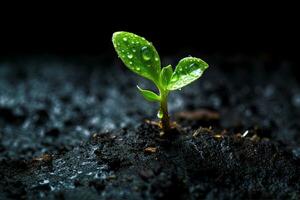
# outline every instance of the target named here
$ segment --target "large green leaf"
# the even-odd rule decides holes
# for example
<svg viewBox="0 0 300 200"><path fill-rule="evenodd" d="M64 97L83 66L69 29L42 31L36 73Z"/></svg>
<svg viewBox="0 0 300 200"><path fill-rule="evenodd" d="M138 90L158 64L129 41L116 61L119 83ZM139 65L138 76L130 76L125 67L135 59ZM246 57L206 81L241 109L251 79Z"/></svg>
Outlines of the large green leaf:
<svg viewBox="0 0 300 200"><path fill-rule="evenodd" d="M112 40L116 51L121 59L128 68L134 72L138 74L155 82L158 82L161 69L161 65L159 56L154 46L144 38L139 36L132 33L126 32L120 31L122 32L115 32L113 35Z"/></svg>
<svg viewBox="0 0 300 200"><path fill-rule="evenodd" d="M159 102L161 100L160 97L160 96L149 90L147 90L141 89L138 85L137 87L145 99L149 101L155 101Z"/></svg>
<svg viewBox="0 0 300 200"><path fill-rule="evenodd" d="M202 60L198 58L192 57L188 57L181 60L180 61L176 67L176 68L174 72L168 85L168 90L174 90L179 89L185 86L199 78L208 67L208 64Z"/></svg>

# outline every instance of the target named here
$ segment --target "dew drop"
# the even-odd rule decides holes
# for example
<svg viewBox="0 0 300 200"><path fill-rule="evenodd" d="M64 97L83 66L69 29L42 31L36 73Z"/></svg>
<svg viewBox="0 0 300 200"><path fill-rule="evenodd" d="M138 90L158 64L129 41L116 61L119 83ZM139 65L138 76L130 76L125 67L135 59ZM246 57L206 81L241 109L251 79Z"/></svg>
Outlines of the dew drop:
<svg viewBox="0 0 300 200"><path fill-rule="evenodd" d="M123 40L124 41L126 42L127 41L127 37L124 37Z"/></svg>
<svg viewBox="0 0 300 200"><path fill-rule="evenodd" d="M160 108L157 114L157 117L161 119L163 117L163 113L161 109Z"/></svg>
<svg viewBox="0 0 300 200"><path fill-rule="evenodd" d="M136 52L136 49L132 49L132 52Z"/></svg>
<svg viewBox="0 0 300 200"><path fill-rule="evenodd" d="M135 69L138 71L140 71L140 68L138 67Z"/></svg>
<svg viewBox="0 0 300 200"><path fill-rule="evenodd" d="M127 56L130 60L131 58L132 60L133 56L132 54L128 54Z"/></svg>
<svg viewBox="0 0 300 200"><path fill-rule="evenodd" d="M191 74L191 75L196 77L200 76L202 72L201 69L198 69L194 70Z"/></svg>
<svg viewBox="0 0 300 200"><path fill-rule="evenodd" d="M142 57L145 61L149 61L151 58L151 52L150 52L148 47L144 46L144 48L143 46L141 50L142 52Z"/></svg>
<svg viewBox="0 0 300 200"><path fill-rule="evenodd" d="M155 61L159 61L159 58L157 57L155 57Z"/></svg>
<svg viewBox="0 0 300 200"><path fill-rule="evenodd" d="M134 63L130 62L128 63L131 65Z"/></svg>

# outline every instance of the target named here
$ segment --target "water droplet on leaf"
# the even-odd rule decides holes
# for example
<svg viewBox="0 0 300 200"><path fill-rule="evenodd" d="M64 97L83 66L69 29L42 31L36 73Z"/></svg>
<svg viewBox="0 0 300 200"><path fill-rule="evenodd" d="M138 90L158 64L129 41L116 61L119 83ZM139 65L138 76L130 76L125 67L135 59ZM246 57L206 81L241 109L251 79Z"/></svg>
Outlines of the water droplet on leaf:
<svg viewBox="0 0 300 200"><path fill-rule="evenodd" d="M128 54L127 56L130 60L131 58L132 60L133 56L132 54Z"/></svg>
<svg viewBox="0 0 300 200"><path fill-rule="evenodd" d="M198 69L194 70L191 74L191 75L196 77L200 76L202 72L201 69Z"/></svg>
<svg viewBox="0 0 300 200"><path fill-rule="evenodd" d="M141 50L142 52L142 57L145 61L149 61L151 58L151 53L148 48L149 47L144 46L144 48L143 46Z"/></svg>
<svg viewBox="0 0 300 200"><path fill-rule="evenodd" d="M126 42L127 41L127 37L124 37L123 40L124 41Z"/></svg>

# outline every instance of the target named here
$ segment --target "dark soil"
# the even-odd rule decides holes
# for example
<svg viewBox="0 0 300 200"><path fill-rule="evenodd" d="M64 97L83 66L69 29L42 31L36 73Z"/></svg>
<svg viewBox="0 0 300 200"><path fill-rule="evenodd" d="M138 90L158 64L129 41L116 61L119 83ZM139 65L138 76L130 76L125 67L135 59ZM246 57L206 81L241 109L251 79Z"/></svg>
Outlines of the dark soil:
<svg viewBox="0 0 300 200"><path fill-rule="evenodd" d="M180 91L170 95L170 111L178 126L172 134L160 137L160 129L150 121L156 115L157 105L144 101L135 88L137 82L145 88L152 88L151 84L136 76L123 67L120 62L110 63L105 59L97 58L65 59L50 57L19 59L0 62L0 199L238 199L300 199L300 89L294 69L293 63L264 56L249 57L238 56L209 56L205 58L211 66L201 79ZM164 58L164 62L177 63L171 58Z"/></svg>

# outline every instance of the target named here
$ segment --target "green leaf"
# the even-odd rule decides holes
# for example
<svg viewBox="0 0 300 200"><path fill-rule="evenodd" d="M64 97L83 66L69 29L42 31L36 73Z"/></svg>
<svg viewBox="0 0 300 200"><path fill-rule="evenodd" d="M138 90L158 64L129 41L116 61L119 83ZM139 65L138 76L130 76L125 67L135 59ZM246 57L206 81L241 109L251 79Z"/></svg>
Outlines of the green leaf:
<svg viewBox="0 0 300 200"><path fill-rule="evenodd" d="M157 83L159 79L159 75L161 70L161 65L159 56L154 46L144 38L139 36L132 33L126 32L120 31L122 32L116 32L113 34L112 41L116 51L118 55L127 67L131 70L136 73Z"/></svg>
<svg viewBox="0 0 300 200"><path fill-rule="evenodd" d="M158 101L159 103L160 99L160 96L151 91L142 89L138 86L137 87L145 99L149 101Z"/></svg>
<svg viewBox="0 0 300 200"><path fill-rule="evenodd" d="M170 90L174 90L179 89L189 84L199 78L208 67L208 64L202 60L198 58L192 57L188 57L181 60L180 61L176 67L176 68L172 76L167 88Z"/></svg>
<svg viewBox="0 0 300 200"><path fill-rule="evenodd" d="M170 65L167 66L163 68L162 69L160 75L160 79L161 83L165 89L167 87L170 80L172 76L173 72L172 66Z"/></svg>

